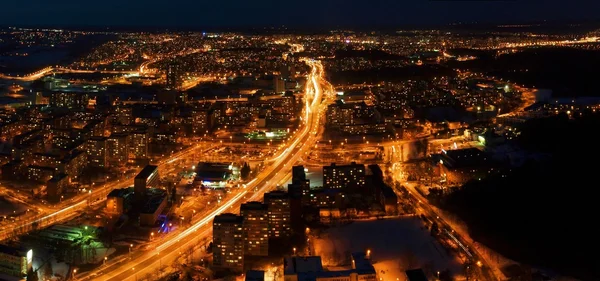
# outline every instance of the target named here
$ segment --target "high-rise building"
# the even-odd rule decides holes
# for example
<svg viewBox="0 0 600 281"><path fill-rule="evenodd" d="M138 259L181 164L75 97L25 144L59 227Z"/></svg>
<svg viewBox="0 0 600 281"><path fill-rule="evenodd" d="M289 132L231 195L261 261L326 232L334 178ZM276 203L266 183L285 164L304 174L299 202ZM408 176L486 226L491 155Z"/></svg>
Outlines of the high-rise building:
<svg viewBox="0 0 600 281"><path fill-rule="evenodd" d="M285 88L285 80L284 80L279 76L274 76L273 81L274 85L273 86L275 93L284 93L286 89Z"/></svg>
<svg viewBox="0 0 600 281"><path fill-rule="evenodd" d="M361 188L365 186L365 165L359 164L353 162L349 165L341 165L339 166L333 163L329 166L323 166L323 187L326 189L332 188L333 189Z"/></svg>
<svg viewBox="0 0 600 281"><path fill-rule="evenodd" d="M117 165L126 165L129 155L129 143L128 145L129 138L128 134L122 133L115 133L117 134L112 134L108 137L107 141L108 157L108 161L116 164Z"/></svg>
<svg viewBox="0 0 600 281"><path fill-rule="evenodd" d="M158 167L153 165L146 165L134 179L134 191L135 197L138 202L142 200L146 196L147 188L154 187L159 181L160 177L158 171Z"/></svg>
<svg viewBox="0 0 600 281"><path fill-rule="evenodd" d="M107 167L107 137L91 137L86 142L88 158L90 165L96 167Z"/></svg>
<svg viewBox="0 0 600 281"><path fill-rule="evenodd" d="M255 202L248 202L241 205L240 209L240 213L244 218L243 226L244 234L244 254L251 256L268 256L268 239L269 229L268 208L266 204L254 201Z"/></svg>
<svg viewBox="0 0 600 281"><path fill-rule="evenodd" d="M292 198L301 200L302 204L308 204L310 200L310 180L306 178L306 175L304 166L294 166L292 169L292 183L288 185L288 192Z"/></svg>
<svg viewBox="0 0 600 281"><path fill-rule="evenodd" d="M148 133L146 129L142 129L134 131L130 134L129 141L130 147L129 149L130 159L137 159L135 160L144 159L148 159L148 153L149 137Z"/></svg>
<svg viewBox="0 0 600 281"><path fill-rule="evenodd" d="M244 250L243 227L244 217L229 213L225 213L214 217L213 223L213 266L218 270L230 270L240 272L243 270L244 262Z"/></svg>
<svg viewBox="0 0 600 281"><path fill-rule="evenodd" d="M84 110L88 106L89 102L89 97L86 93L70 92L54 92L50 95L49 104L51 107L60 108L64 108L74 110Z"/></svg>
<svg viewBox="0 0 600 281"><path fill-rule="evenodd" d="M117 123L124 125L129 125L134 123L133 107L129 106L125 106L121 105L115 108L115 112L114 119Z"/></svg>
<svg viewBox="0 0 600 281"><path fill-rule="evenodd" d="M177 89L179 86L181 78L181 69L179 64L175 63L171 63L167 65L166 74L166 87L169 89Z"/></svg>
<svg viewBox="0 0 600 281"><path fill-rule="evenodd" d="M290 196L286 193L282 191L272 191L264 194L264 203L268 206L269 226L269 238L278 238L289 237L291 233L291 223L290 221L291 217Z"/></svg>

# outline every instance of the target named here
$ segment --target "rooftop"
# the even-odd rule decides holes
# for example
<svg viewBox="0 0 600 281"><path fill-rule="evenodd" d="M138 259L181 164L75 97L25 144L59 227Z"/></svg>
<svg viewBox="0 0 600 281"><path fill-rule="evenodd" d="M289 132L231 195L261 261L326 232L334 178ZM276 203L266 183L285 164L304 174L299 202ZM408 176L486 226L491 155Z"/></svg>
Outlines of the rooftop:
<svg viewBox="0 0 600 281"><path fill-rule="evenodd" d="M240 225L243 221L243 217L235 214L229 213L224 213L214 217L214 219L213 223L240 223Z"/></svg>
<svg viewBox="0 0 600 281"><path fill-rule="evenodd" d="M150 214L154 213L167 197L167 195L165 191L161 189L153 188L147 188L146 191L148 199L141 212L146 214L150 213Z"/></svg>
<svg viewBox="0 0 600 281"><path fill-rule="evenodd" d="M132 187L130 187L128 188L115 189L113 190L106 196L109 197L119 197L124 198L132 194L133 194L134 190Z"/></svg>
<svg viewBox="0 0 600 281"><path fill-rule="evenodd" d="M49 183L55 183L59 182L64 179L66 179L68 175L63 173L56 175L51 178L48 182Z"/></svg>
<svg viewBox="0 0 600 281"><path fill-rule="evenodd" d="M267 205L257 201L250 201L252 202L247 202L241 205L240 210L267 210L268 208L268 206Z"/></svg>
<svg viewBox="0 0 600 281"><path fill-rule="evenodd" d="M135 179L145 179L143 180L150 178L152 174L158 171L158 166L152 165L146 165L143 170L138 173L138 175L136 175Z"/></svg>
<svg viewBox="0 0 600 281"><path fill-rule="evenodd" d="M291 274L313 272L319 272L323 271L321 256L310 256L302 257L295 256L291 257L284 257L284 274Z"/></svg>
<svg viewBox="0 0 600 281"><path fill-rule="evenodd" d="M27 250L21 246L11 246L3 244L0 244L0 253L2 253L14 256L22 256L26 255Z"/></svg>

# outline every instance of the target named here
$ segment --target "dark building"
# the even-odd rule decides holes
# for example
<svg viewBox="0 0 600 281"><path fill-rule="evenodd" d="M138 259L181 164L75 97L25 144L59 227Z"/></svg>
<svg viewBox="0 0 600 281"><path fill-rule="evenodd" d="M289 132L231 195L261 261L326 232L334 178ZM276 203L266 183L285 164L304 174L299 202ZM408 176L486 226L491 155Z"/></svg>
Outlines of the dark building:
<svg viewBox="0 0 600 281"><path fill-rule="evenodd" d="M368 166L370 173L367 178L367 184L369 187L370 193L374 195L375 201L379 203L386 212L388 214L395 214L397 211L398 199L396 194L391 187L384 182L383 172L379 165L373 164Z"/></svg>
<svg viewBox="0 0 600 281"><path fill-rule="evenodd" d="M46 185L47 185L46 189L47 195L49 199L54 201L58 201L58 200L66 190L68 185L68 178L67 174L57 174L47 181Z"/></svg>
<svg viewBox="0 0 600 281"><path fill-rule="evenodd" d="M302 205L306 205L309 204L310 198L310 180L306 178L306 175L304 166L294 166L292 169L292 183L288 185L288 192L293 200L299 199Z"/></svg>
<svg viewBox="0 0 600 281"><path fill-rule="evenodd" d="M158 167L153 165L147 165L134 179L134 191L135 197L137 201L142 201L146 196L146 189L154 186L158 183L160 178L158 172Z"/></svg>
<svg viewBox="0 0 600 281"><path fill-rule="evenodd" d="M432 154L431 157L434 173L440 176L442 182L447 182L451 184L462 183L476 177L487 175L488 171L495 164L491 161L491 157L484 152L476 148L466 148L468 149L445 150L440 154Z"/></svg>

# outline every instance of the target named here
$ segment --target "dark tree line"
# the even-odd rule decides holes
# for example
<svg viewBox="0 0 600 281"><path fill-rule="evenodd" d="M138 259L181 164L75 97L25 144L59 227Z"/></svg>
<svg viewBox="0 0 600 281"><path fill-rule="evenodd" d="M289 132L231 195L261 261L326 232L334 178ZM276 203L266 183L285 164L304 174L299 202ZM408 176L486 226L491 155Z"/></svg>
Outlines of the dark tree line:
<svg viewBox="0 0 600 281"><path fill-rule="evenodd" d="M492 176L482 180L468 183L459 190L449 195L443 203L443 207L456 213L468 224L472 237L508 257L528 264L549 267L559 272L586 280L598 280L600 276L600 259L597 254L600 247L596 232L589 228L598 219L596 207L598 200L595 190L598 183L598 169L595 162L600 156L598 145L600 138L594 131L600 127L600 116L596 114L585 114L582 117L570 120L565 116L529 121L523 127L522 137L518 140L521 145L529 150L538 152L541 160L529 160L523 167L510 169L505 173Z"/></svg>

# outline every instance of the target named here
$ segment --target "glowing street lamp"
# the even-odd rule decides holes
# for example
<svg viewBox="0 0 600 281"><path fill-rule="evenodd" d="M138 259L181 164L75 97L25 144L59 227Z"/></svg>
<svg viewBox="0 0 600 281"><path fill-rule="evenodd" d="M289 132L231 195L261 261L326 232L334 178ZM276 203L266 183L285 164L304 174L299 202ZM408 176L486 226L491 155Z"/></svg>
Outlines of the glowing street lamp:
<svg viewBox="0 0 600 281"><path fill-rule="evenodd" d="M297 250L294 246L293 251L293 255L296 255L296 250Z"/></svg>

